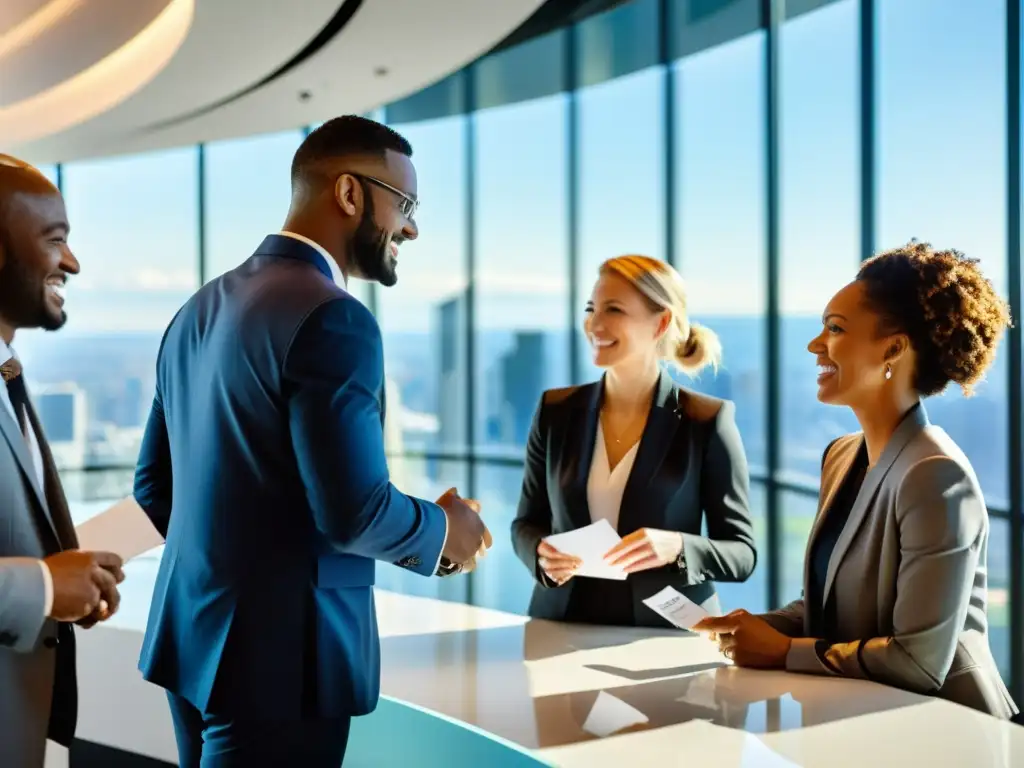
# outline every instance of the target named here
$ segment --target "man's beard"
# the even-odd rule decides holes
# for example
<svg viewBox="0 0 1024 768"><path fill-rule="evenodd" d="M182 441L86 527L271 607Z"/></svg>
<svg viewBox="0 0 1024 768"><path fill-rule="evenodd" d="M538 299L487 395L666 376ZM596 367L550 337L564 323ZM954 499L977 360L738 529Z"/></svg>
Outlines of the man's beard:
<svg viewBox="0 0 1024 768"><path fill-rule="evenodd" d="M395 265L390 248L390 236L375 224L372 200L367 193L364 197L366 204L363 217L355 233L351 248L352 259L359 273L365 280L377 282L386 287L394 286L398 279Z"/></svg>
<svg viewBox="0 0 1024 768"><path fill-rule="evenodd" d="M6 264L0 271L0 314L15 328L41 328L51 331L59 329L65 324L67 317L63 309L56 315L46 304L46 287L38 284L16 259L12 258L12 250L5 249L8 256Z"/></svg>

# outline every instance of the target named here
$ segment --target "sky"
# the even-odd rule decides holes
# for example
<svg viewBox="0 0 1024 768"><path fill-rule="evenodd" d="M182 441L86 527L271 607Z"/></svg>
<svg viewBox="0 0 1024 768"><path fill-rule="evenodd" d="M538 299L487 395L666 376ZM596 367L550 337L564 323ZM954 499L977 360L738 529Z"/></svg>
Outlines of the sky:
<svg viewBox="0 0 1024 768"><path fill-rule="evenodd" d="M691 310L703 316L760 314L765 308L764 32L757 32L672 63L677 190L675 210L665 211L664 121L667 68L655 66L577 92L579 259L575 279L583 305L601 260L627 251L665 257L665 218L673 217L677 264L689 286ZM436 304L466 287L466 206L473 207L479 328L563 328L568 287L568 95L557 94L472 115L397 126L413 143L421 196L420 239L403 247L399 286L379 293L384 323L391 331L421 331ZM998 0L879 0L877 17L877 246L894 247L915 236L977 256L1000 290L1005 291L1005 78L1004 3ZM859 252L858 2L841 0L785 23L780 46L781 296L783 314L816 315L834 292L853 276ZM69 331L161 330L198 283L198 152L188 147L138 156L66 164L62 181L72 224L71 242L83 272L69 284ZM210 277L244 260L284 219L288 201L288 166L303 133L296 131L209 144L206 149L207 266ZM465 148L473 133L476 189L467 189Z"/></svg>

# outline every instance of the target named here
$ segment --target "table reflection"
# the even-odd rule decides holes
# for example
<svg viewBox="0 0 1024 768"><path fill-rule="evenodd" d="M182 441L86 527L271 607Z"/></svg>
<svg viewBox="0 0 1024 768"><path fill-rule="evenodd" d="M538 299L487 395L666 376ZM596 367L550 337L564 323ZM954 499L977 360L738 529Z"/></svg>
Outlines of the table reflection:
<svg viewBox="0 0 1024 768"><path fill-rule="evenodd" d="M711 641L691 633L598 627L531 620L525 624L383 638L383 692L431 708L532 748L547 748L699 721L760 735L806 728L916 705L929 701L920 696L867 683L735 668L722 658ZM844 686L843 695L837 696L837 684Z"/></svg>
<svg viewBox="0 0 1024 768"><path fill-rule="evenodd" d="M399 718L402 738L429 744L434 712L471 726L464 730L482 739L502 738L561 768L598 768L637 765L707 765L716 768L793 768L852 768L919 765L968 765L987 768L1024 767L1024 729L946 702L860 681L731 667L708 638L681 631L599 627L553 623L469 606L379 592L378 605L382 654L382 694L428 715L424 718ZM80 636L81 732L105 744L152 743L139 729L108 729L106 690L116 675L111 666L127 664L121 672L131 683L129 713L148 722L166 721L166 704L159 690L140 681L135 667L142 629L115 629L112 622ZM394 732L394 707L378 711L383 720L359 719L360 728L377 728L387 739ZM174 751L169 722L163 734L169 755Z"/></svg>

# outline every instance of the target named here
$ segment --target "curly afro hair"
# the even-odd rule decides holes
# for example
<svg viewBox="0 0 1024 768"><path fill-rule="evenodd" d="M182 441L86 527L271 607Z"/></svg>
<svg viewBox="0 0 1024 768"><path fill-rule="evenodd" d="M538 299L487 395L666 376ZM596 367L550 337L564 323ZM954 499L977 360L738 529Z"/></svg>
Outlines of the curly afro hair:
<svg viewBox="0 0 1024 768"><path fill-rule="evenodd" d="M923 397L942 393L950 382L956 382L968 397L992 363L1000 339L1011 321L1009 307L978 268L978 261L955 250L936 251L928 244L913 240L905 246L882 253L864 262L857 276L863 284L868 305L880 315L882 333L906 333L917 356L915 387Z"/></svg>

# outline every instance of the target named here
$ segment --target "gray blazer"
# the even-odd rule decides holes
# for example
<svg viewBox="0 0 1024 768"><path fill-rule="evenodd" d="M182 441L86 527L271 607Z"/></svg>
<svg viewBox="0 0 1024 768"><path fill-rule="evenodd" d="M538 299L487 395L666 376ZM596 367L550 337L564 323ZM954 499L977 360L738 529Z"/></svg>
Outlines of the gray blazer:
<svg viewBox="0 0 1024 768"><path fill-rule="evenodd" d="M988 514L976 476L966 456L942 429L929 424L923 405L903 419L875 466L869 470L829 562L823 599L834 600L836 637L842 640L833 644L809 637L809 618L802 599L761 617L794 640L785 664L789 671L867 679L922 694L934 695L1008 720L1018 711L1001 679L989 646L987 631L987 570ZM841 437L830 445L823 460L819 511L809 538L813 541L863 442L860 433ZM805 559L805 594L810 563Z"/></svg>
<svg viewBox="0 0 1024 768"><path fill-rule="evenodd" d="M0 403L0 765L33 768L43 765L47 737L68 746L73 736L77 712L74 635L70 625L60 624L44 617L45 586L39 560L62 549L77 548L77 541L60 481L36 414L29 414L43 458L45 487L40 487L26 442L8 409Z"/></svg>

